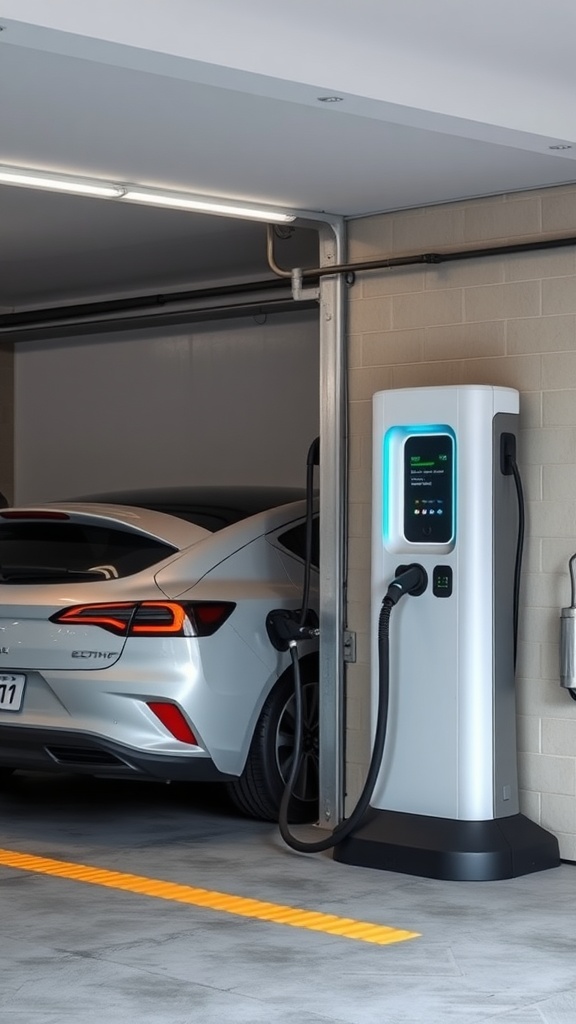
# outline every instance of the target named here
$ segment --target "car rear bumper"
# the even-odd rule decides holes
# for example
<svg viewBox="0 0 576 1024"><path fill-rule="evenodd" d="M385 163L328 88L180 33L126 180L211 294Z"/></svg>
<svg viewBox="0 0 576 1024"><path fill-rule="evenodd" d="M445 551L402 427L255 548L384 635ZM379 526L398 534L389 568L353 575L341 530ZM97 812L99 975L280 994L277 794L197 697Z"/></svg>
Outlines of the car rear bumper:
<svg viewBox="0 0 576 1024"><path fill-rule="evenodd" d="M27 727L0 727L0 766L16 769L117 778L138 777L153 780L196 781L224 781L233 777L220 772L209 757L202 755L187 757L172 755L155 755L128 747L112 740L81 732Z"/></svg>

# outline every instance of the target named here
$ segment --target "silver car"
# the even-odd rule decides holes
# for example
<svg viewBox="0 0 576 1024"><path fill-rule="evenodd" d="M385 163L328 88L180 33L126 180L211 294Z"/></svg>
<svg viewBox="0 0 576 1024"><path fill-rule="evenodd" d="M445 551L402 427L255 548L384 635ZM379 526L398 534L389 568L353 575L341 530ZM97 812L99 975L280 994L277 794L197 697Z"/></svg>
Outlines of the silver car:
<svg viewBox="0 0 576 1024"><path fill-rule="evenodd" d="M272 609L299 609L302 599L306 542L312 535L305 518L306 504L300 491L273 488L200 488L128 493L0 510L0 775L4 778L16 769L88 774L108 778L145 777L155 780L224 780L237 807L249 816L275 820L291 760L294 740L293 683L290 655L271 644L265 623ZM300 648L305 712L304 756L291 807L291 820L311 820L316 814L318 697L316 651L309 640ZM312 570L312 595L316 589L316 570Z"/></svg>

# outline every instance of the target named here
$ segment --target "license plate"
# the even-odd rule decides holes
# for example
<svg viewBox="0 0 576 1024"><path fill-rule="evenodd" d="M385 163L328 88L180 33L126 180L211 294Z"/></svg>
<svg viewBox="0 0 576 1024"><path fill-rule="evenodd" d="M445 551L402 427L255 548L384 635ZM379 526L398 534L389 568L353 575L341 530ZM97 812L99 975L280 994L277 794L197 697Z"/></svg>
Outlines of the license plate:
<svg viewBox="0 0 576 1024"><path fill-rule="evenodd" d="M26 679L25 675L20 674L0 673L0 711L11 711L15 712L20 710L22 703L25 683Z"/></svg>

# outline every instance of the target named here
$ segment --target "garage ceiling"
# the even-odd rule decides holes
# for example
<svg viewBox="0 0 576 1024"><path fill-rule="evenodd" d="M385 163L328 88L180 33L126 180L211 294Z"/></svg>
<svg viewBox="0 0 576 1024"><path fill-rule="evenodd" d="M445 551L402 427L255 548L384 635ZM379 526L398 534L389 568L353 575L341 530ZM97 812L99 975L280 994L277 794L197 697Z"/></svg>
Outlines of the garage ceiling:
<svg viewBox="0 0 576 1024"><path fill-rule="evenodd" d="M103 0L96 5L78 4L76 0L3 0L0 16L0 162L122 182L212 194L349 217L576 181L575 65L576 7L572 0L487 0L476 6L457 0L354 0L294 0L282 5L263 0ZM143 290L189 287L199 282L267 276L263 227L248 222L0 186L0 306L4 311ZM280 256L288 266L314 258L310 231L301 231L281 245Z"/></svg>

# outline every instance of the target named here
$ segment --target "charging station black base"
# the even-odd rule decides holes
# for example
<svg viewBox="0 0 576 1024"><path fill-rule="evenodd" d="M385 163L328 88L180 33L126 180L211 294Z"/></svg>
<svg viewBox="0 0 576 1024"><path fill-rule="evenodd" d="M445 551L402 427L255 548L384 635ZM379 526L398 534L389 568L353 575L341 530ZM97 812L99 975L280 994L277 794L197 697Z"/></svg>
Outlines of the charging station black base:
<svg viewBox="0 0 576 1024"><path fill-rule="evenodd" d="M343 863L444 880L476 881L505 879L560 866L558 843L554 836L521 814L490 820L464 821L369 808L359 826L334 848L334 859Z"/></svg>

